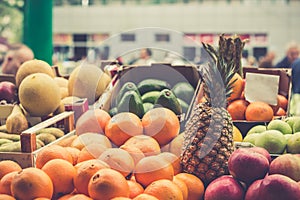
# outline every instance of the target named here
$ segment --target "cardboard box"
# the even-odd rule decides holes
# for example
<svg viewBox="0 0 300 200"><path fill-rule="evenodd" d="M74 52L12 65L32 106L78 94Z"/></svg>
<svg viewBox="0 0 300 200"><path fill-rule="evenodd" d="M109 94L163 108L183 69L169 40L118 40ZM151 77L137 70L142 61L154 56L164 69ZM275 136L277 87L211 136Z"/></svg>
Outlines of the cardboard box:
<svg viewBox="0 0 300 200"><path fill-rule="evenodd" d="M136 84L145 79L149 78L153 78L165 81L169 83L172 88L176 83L183 81L188 82L197 90L199 83L200 76L197 70L196 66L190 65L173 65L166 63L154 63L150 66L123 66L123 68L120 68L111 82L111 83L106 90L99 99L93 106L109 111L113 104L111 100L114 100L120 89L123 84L129 81L133 82ZM187 117L187 113L183 113L180 117L181 123L183 127Z"/></svg>
<svg viewBox="0 0 300 200"><path fill-rule="evenodd" d="M279 76L279 85L278 94L280 94L286 97L289 102L291 95L291 69L279 68L259 68L249 67L245 67L244 66L243 71L244 78L246 77L246 73L255 73L264 74L275 75ZM236 127L240 130L244 137L248 131L254 126L259 125L266 125L269 123L267 122L251 122L243 120L234 120L233 122ZM287 112L287 116L289 115ZM286 109L289 110L289 108Z"/></svg>
<svg viewBox="0 0 300 200"><path fill-rule="evenodd" d="M52 117L26 130L22 132L20 136L21 148L21 152L0 152L0 160L11 160L15 161L20 164L21 168L31 167L35 167L35 160L38 153L40 151L47 146L55 144L62 140L75 134L74 117L74 112L64 112L60 114ZM36 147L36 136L35 132L48 127L56 127L61 129L65 132L64 136L45 146L37 150Z"/></svg>

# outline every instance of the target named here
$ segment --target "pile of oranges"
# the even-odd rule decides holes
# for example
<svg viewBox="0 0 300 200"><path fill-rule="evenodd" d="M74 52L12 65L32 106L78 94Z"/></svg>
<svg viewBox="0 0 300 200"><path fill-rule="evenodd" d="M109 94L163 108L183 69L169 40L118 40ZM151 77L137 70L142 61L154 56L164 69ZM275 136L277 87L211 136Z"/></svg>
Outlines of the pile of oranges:
<svg viewBox="0 0 300 200"><path fill-rule="evenodd" d="M204 192L204 186L202 181L194 175L182 172L179 159L178 148L173 152L175 143L180 144L177 139L182 138L178 117L170 110L166 108L156 108L149 112L141 119L131 113L121 113L110 118L105 110L97 110L97 119L94 124L89 122L88 126L101 132L82 132L78 135L72 136L56 144L45 147L38 153L35 162L36 166L22 169L15 161L0 161L0 199L14 199L23 200L27 199L44 200L48 199L71 200L79 199L110 200L143 200L172 199L176 200L197 199L202 199ZM90 126L101 126L99 129Z"/></svg>

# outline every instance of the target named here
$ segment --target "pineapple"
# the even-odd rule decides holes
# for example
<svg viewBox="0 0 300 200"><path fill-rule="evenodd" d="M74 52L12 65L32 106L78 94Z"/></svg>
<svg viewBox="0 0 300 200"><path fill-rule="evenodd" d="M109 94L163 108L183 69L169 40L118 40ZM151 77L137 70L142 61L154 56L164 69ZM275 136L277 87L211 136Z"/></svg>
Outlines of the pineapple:
<svg viewBox="0 0 300 200"><path fill-rule="evenodd" d="M202 43L205 49L213 59L213 62L207 66L203 66L203 70L201 73L204 85L203 85L205 101L200 103L194 107L191 115L188 120L184 131L185 135L182 149L182 153L180 158L183 170L185 172L193 174L199 177L206 185L216 178L220 176L228 173L227 165L229 157L234 150L233 137L233 125L231 117L226 108L227 103L226 100L230 95L232 91L232 85L234 81L230 83L230 81L234 75L240 69L236 65L236 61L233 57L236 55L229 55L229 51L223 51L226 47L228 39L221 35L220 38L218 50L214 49L211 45ZM232 60L228 60L230 57Z"/></svg>

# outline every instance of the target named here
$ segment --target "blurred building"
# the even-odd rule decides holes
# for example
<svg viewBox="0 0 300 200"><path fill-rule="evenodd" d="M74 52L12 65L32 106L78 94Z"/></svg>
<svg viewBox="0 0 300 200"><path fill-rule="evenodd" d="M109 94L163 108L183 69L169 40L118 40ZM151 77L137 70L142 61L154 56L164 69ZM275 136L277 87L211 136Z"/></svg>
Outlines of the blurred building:
<svg viewBox="0 0 300 200"><path fill-rule="evenodd" d="M159 49L165 49L172 50L190 61L198 60L201 56L201 42L216 43L220 33L237 34L250 40L245 47L245 55L254 56L257 60L269 50L275 51L278 60L284 56L286 44L292 40L300 43L300 28L299 24L300 16L300 0L54 0L53 20L54 42L54 52L60 60L69 59L77 60L88 56L90 60L99 57L103 59L117 58L119 56L132 54L131 58L137 57L132 51L142 46L159 47L154 56L160 59ZM140 29L148 27L147 31Z"/></svg>

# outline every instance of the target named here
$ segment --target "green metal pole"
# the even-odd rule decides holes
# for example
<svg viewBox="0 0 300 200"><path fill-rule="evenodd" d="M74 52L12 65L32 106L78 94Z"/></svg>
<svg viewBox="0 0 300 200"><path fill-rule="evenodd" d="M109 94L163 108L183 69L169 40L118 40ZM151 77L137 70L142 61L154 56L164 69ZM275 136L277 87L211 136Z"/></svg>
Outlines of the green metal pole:
<svg viewBox="0 0 300 200"><path fill-rule="evenodd" d="M36 59L44 60L45 61L52 65L53 42L52 35L52 0L25 0L24 9L24 31L23 40L24 44L28 45L33 51Z"/></svg>

